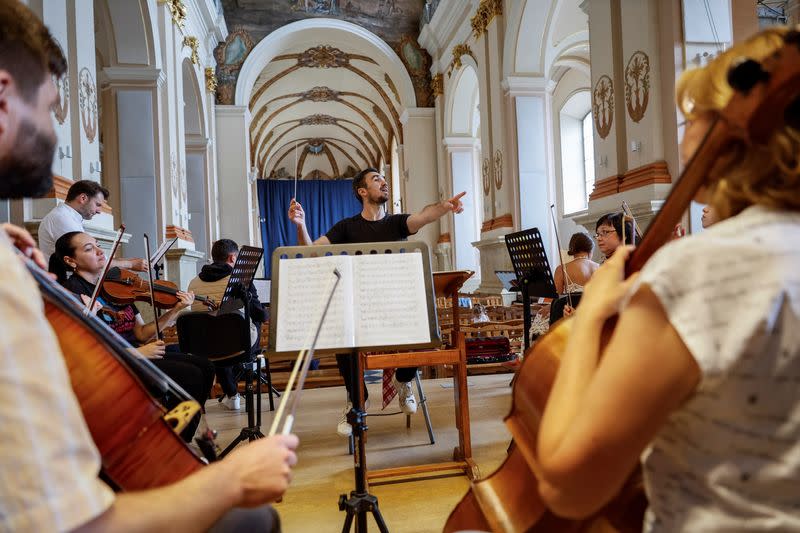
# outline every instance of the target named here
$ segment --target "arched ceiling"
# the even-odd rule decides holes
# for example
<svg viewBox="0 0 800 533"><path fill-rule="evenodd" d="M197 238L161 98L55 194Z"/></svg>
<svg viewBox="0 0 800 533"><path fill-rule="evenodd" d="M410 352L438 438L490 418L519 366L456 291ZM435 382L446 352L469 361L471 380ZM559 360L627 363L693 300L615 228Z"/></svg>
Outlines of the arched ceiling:
<svg viewBox="0 0 800 533"><path fill-rule="evenodd" d="M413 98L413 85L404 70L386 62L383 54L376 53L375 45L367 40L323 28L312 33L314 40L296 38L279 43L280 50L270 50L270 59L260 71L249 94L251 161L262 178L325 178L350 177L361 168L391 161L390 149L393 139L402 144L401 112Z"/></svg>

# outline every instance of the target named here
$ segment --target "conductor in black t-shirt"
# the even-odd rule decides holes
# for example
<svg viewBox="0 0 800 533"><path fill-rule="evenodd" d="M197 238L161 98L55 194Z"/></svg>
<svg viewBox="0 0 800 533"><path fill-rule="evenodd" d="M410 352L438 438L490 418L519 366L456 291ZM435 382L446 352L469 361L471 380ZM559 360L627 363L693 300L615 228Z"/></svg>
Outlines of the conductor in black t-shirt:
<svg viewBox="0 0 800 533"><path fill-rule="evenodd" d="M408 236L416 233L424 226L451 212L460 213L464 210L461 199L466 193L462 192L450 199L428 205L416 214L387 214L385 205L389 198L388 184L382 175L374 168L368 168L361 171L353 180L353 190L356 197L362 204L363 208L360 214L339 221L324 235L312 242L305 223L305 214L300 204L293 199L288 212L289 219L297 226L298 243L302 245L321 244L345 244L407 240ZM395 382L402 411L407 414L415 414L417 407L410 382L416 374L416 368L401 368L396 371ZM352 385L350 381L350 365L355 363L349 355L337 355L337 363L349 396ZM349 400L337 427L337 432L343 436L350 436L352 427L346 422L346 415L350 408Z"/></svg>

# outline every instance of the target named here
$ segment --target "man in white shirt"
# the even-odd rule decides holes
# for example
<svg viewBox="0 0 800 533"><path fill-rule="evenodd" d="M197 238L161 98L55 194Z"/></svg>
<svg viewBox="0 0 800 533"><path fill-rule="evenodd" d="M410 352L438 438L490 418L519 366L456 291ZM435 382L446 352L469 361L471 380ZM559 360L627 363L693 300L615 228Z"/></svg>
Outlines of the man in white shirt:
<svg viewBox="0 0 800 533"><path fill-rule="evenodd" d="M109 196L109 191L98 183L90 180L79 180L74 183L68 191L65 201L54 208L42 219L38 231L39 246L47 261L55 250L55 242L63 235L69 232L84 231L83 220L90 220L96 215L101 213L102 208ZM134 258L130 259L115 259L111 264L117 267L140 271L146 271L146 264L143 258Z"/></svg>
<svg viewBox="0 0 800 533"><path fill-rule="evenodd" d="M239 448L225 458L204 467L174 483L149 490L115 493L98 477L102 458L92 439L70 382L69 374L51 325L45 316L40 293L34 280L12 249L13 245L42 264L30 234L19 228L3 224L0 228L0 384L0 423L5 435L0 451L0 531L30 532L95 531L279 531L277 516L266 504L281 497L287 488L296 457L297 437L292 435L263 438ZM14 0L0 1L0 199L41 196L52 187L51 167L56 141L51 110L57 98L53 77L66 74L66 58L41 21L22 4Z"/></svg>

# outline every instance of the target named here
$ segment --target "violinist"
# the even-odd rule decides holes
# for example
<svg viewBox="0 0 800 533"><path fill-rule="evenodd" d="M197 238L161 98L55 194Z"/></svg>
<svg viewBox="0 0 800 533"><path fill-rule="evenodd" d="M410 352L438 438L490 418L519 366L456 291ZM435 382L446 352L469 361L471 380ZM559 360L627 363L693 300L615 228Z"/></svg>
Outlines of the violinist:
<svg viewBox="0 0 800 533"><path fill-rule="evenodd" d="M624 234L624 244L634 244L633 239L634 226L631 220L625 219L623 212L614 212L602 215L596 224L596 228L595 237L597 241L599 250L601 251L606 259L611 257L617 248L623 244L623 232Z"/></svg>
<svg viewBox="0 0 800 533"><path fill-rule="evenodd" d="M645 531L800 531L800 510L797 505L800 482L800 402L796 387L800 374L800 250L797 245L800 240L800 130L781 123L762 147L735 142L722 149L697 200L711 205L721 220L704 232L669 242L651 257L639 275L624 279L624 265L632 247L623 246L591 277L571 325L571 332L538 434L539 490L548 506L558 514L571 517L588 517L612 498L641 459L649 506L643 527ZM726 81L730 67L740 56L762 61L784 45L785 28L773 27L722 53L706 66L683 73L677 88L677 102L689 122L681 144L681 159L688 161L734 93ZM604 350L600 350L602 324L617 315L617 325Z"/></svg>
<svg viewBox="0 0 800 533"><path fill-rule="evenodd" d="M265 438L240 447L221 460L175 483L152 490L115 494L99 477L100 455L90 435L71 384L57 340L44 314L41 295L33 279L12 249L13 245L32 258L42 260L26 231L6 224L0 232L0 383L0 426L4 431L0 470L14 479L0 485L0 530L21 532L62 531L272 531L280 530L275 512L264 504L278 499L286 490L296 458L294 451L298 442L295 436ZM51 168L56 141L51 110L58 97L52 77L66 73L66 59L44 25L27 7L17 1L5 0L0 5L0 199L41 196L52 187Z"/></svg>
<svg viewBox="0 0 800 533"><path fill-rule="evenodd" d="M117 305L100 296L99 303L109 312L101 315L109 326L180 385L203 407L213 384L214 373L212 364L204 358L171 352L167 352L163 341L155 339L156 329L154 322L145 323L136 307L131 304ZM63 235L56 241L55 252L51 255L50 271L56 274L59 282L70 291L88 301L106 264L105 254L91 235L81 232L71 232ZM194 294L179 292L177 305L159 317L159 327L164 328L175 322L178 313L192 304ZM193 432L188 432L189 439ZM72 275L66 278L69 271Z"/></svg>

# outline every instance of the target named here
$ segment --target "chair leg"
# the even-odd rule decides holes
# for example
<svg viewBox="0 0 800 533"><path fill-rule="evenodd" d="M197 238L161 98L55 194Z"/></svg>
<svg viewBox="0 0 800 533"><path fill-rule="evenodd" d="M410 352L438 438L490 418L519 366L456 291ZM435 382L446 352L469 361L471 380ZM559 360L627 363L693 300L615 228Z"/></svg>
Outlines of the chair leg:
<svg viewBox="0 0 800 533"><path fill-rule="evenodd" d="M415 377L416 384L418 392L420 399L420 403L422 407L427 430L429 435L430 443L435 445L435 439L433 431L428 408L427 403L427 399L422 389L421 382L418 371Z"/></svg>
<svg viewBox="0 0 800 533"><path fill-rule="evenodd" d="M267 357L264 357L266 373L267 387L269 395L269 401L270 411L275 411L274 402L274 395L276 392L272 385L271 372L269 360ZM259 372L259 379L261 376Z"/></svg>
<svg viewBox="0 0 800 533"><path fill-rule="evenodd" d="M261 422L261 378L260 380L261 372L261 358L256 356L256 379L255 377L256 385L257 402L256 417L256 426L260 428Z"/></svg>

